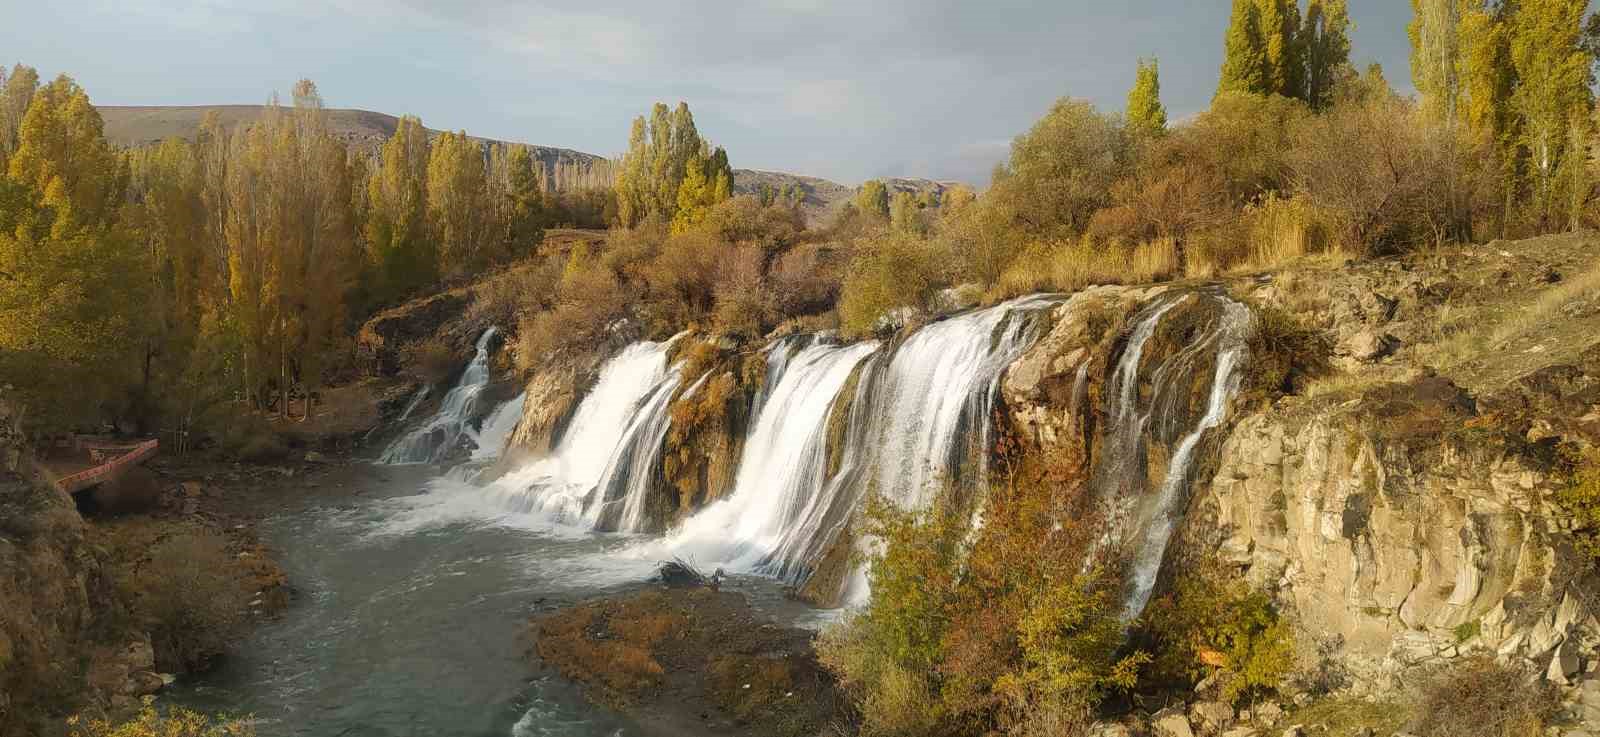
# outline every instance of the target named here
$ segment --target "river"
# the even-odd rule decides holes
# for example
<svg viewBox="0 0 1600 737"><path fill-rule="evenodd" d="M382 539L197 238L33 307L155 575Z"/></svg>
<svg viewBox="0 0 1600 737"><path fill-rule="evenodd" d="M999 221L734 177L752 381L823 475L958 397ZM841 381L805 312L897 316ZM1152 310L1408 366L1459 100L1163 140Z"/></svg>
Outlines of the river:
<svg viewBox="0 0 1600 737"><path fill-rule="evenodd" d="M429 466L379 467L357 464L335 470L314 489L260 498L260 533L277 555L297 593L284 615L254 628L224 663L204 675L179 681L168 700L204 711L253 716L261 737L295 736L603 736L667 734L659 725L639 722L589 703L575 685L529 658L528 617L582 599L643 585L654 563L632 553L636 538L562 530L526 516L506 514L483 499L480 489L436 477ZM758 608L783 621L818 623L827 616L783 599L770 582L742 577L731 584L744 590Z"/></svg>

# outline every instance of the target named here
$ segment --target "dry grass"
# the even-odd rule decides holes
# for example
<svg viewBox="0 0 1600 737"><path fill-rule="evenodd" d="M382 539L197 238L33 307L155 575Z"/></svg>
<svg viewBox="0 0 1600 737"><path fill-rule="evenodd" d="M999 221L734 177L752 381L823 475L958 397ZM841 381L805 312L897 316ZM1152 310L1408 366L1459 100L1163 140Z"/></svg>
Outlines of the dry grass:
<svg viewBox="0 0 1600 737"><path fill-rule="evenodd" d="M1489 338L1489 343L1496 346L1503 345L1549 322L1556 312L1575 300L1584 300L1600 298L1600 262L1575 278L1564 281L1540 294L1538 298L1525 308L1511 312L1494 329Z"/></svg>
<svg viewBox="0 0 1600 737"><path fill-rule="evenodd" d="M1353 737L1357 735L1370 733L1385 735L1398 733L1411 719L1413 707L1402 703L1370 701L1353 698L1329 698L1295 710L1287 718L1284 723L1301 724L1312 729L1321 728L1320 732L1330 737Z"/></svg>
<svg viewBox="0 0 1600 737"><path fill-rule="evenodd" d="M1142 243L1130 249L1116 244L1099 244L1087 238L1079 241L1056 244L1036 244L1023 251L1003 272L993 297L1004 298L1042 291L1075 291L1095 284L1148 284L1172 279L1182 274L1182 263L1176 241L1170 238L1158 239Z"/></svg>
<svg viewBox="0 0 1600 737"><path fill-rule="evenodd" d="M654 652L659 643L687 629L688 621L680 612L666 609L664 599L659 593L650 593L622 603L614 610L604 602L581 605L540 620L537 625L538 651L541 657L555 664L569 677L592 681L604 687L614 699L625 699L654 686L665 671Z"/></svg>
<svg viewBox="0 0 1600 737"><path fill-rule="evenodd" d="M1479 657L1444 668L1425 684L1418 704L1419 716L1414 729L1422 737L1539 737L1559 712L1559 698L1555 689L1532 672L1499 664L1489 657Z"/></svg>

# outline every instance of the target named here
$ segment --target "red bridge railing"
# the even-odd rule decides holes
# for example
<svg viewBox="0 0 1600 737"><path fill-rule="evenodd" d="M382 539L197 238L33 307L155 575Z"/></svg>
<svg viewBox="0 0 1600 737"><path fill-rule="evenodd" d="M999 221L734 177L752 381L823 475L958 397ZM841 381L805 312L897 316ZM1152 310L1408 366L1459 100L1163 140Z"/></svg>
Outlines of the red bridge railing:
<svg viewBox="0 0 1600 737"><path fill-rule="evenodd" d="M86 488L111 480L131 466L140 463L154 455L159 447L159 440L152 439L131 447L127 452L101 465L58 479L57 483L66 493L71 494Z"/></svg>

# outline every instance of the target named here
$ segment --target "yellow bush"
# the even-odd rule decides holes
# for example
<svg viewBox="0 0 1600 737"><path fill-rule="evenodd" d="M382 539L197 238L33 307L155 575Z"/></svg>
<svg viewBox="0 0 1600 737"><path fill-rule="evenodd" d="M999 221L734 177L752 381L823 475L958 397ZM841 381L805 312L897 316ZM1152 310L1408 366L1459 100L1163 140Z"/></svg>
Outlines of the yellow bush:
<svg viewBox="0 0 1600 737"><path fill-rule="evenodd" d="M147 699L146 704L133 719L115 724L100 719L86 720L75 716L68 719L69 737L253 737L256 729L246 720L208 716L180 707L158 712Z"/></svg>

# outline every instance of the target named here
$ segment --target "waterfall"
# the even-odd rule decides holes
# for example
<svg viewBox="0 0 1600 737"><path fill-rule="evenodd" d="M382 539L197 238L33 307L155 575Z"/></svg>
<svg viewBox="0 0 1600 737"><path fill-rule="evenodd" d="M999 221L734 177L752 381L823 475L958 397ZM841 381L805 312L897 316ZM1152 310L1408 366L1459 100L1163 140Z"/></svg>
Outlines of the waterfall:
<svg viewBox="0 0 1600 737"><path fill-rule="evenodd" d="M1001 375L1036 340L1040 316L1059 301L1052 297L1035 295L934 323L915 333L898 348L874 391L874 425L863 441L870 445L871 481L879 492L905 509L926 507L941 484L958 482L968 470L981 480L987 469L990 417L997 397Z"/></svg>
<svg viewBox="0 0 1600 737"><path fill-rule="evenodd" d="M641 555L682 555L700 563L771 575L795 585L802 584L851 520L861 499L872 489L908 509L928 504L939 483L969 473L974 481L987 471L990 421L1003 371L1038 337L1039 318L1059 301L1053 297L1031 297L960 315L923 327L890 353L871 343L839 346L812 336L790 336L769 347L766 389L757 400L758 413L748 432L732 495L695 514L661 545L648 547ZM828 421L852 373L861 372L842 437L839 470L829 477L829 444ZM859 574L849 588L854 597L863 594Z"/></svg>
<svg viewBox="0 0 1600 737"><path fill-rule="evenodd" d="M769 349L766 390L758 401L759 411L747 434L732 494L693 515L664 545L673 554L744 570L783 572L799 570L808 562L781 554L801 552L804 542L818 536L831 503L826 492L827 422L837 396L859 364L878 349L876 342L839 346L803 335L782 339Z"/></svg>
<svg viewBox="0 0 1600 737"><path fill-rule="evenodd" d="M444 398L438 411L426 423L393 442L380 457L379 463L386 464L438 463L460 446L463 439L474 440L474 431L471 425L477 414L479 398L490 382L489 362L493 338L498 330L491 326L481 335L476 344L476 353L454 386ZM423 395L419 395L407 409L406 416L413 410Z"/></svg>
<svg viewBox="0 0 1600 737"><path fill-rule="evenodd" d="M619 448L644 435L646 430L665 432L664 425L658 428L641 415L665 416L665 404L681 377L667 369L667 354L677 337L661 343L643 342L629 346L603 366L595 385L582 400L554 450L495 481L488 489L507 507L517 512L541 514L554 520L574 524L598 521L597 491L612 469L612 479L628 477L619 464L632 468L633 459L619 458ZM653 443L653 451L659 455L660 441Z"/></svg>
<svg viewBox="0 0 1600 737"><path fill-rule="evenodd" d="M1141 614L1152 593L1169 544L1184 508L1200 442L1226 419L1227 412L1242 383L1242 371L1249 358L1248 343L1255 325L1249 308L1217 292L1205 291L1160 297L1135 318L1136 323L1111 378L1107 393L1108 435L1095 476L1095 485L1111 507L1112 530L1128 544L1131 557L1123 617L1130 621ZM1146 361L1145 349L1170 314L1190 318L1203 309L1204 321L1194 335L1169 355ZM1153 439L1171 448L1162 477L1154 489L1146 490L1149 443ZM1207 388L1203 413L1192 421L1188 418L1191 389L1201 380ZM1148 396L1140 397L1140 384L1149 386Z"/></svg>
<svg viewBox="0 0 1600 737"><path fill-rule="evenodd" d="M675 368L651 390L624 430L585 514L585 519L594 529L630 532L641 531L645 524L645 503L652 487L659 477L657 467L670 423L670 402L680 385L682 374ZM703 378L685 392L685 397L694 395Z"/></svg>
<svg viewBox="0 0 1600 737"><path fill-rule="evenodd" d="M484 420L475 440L477 448L472 455L473 461L486 461L500 458L508 439L515 429L521 418L527 396L524 392L516 397L500 405Z"/></svg>

